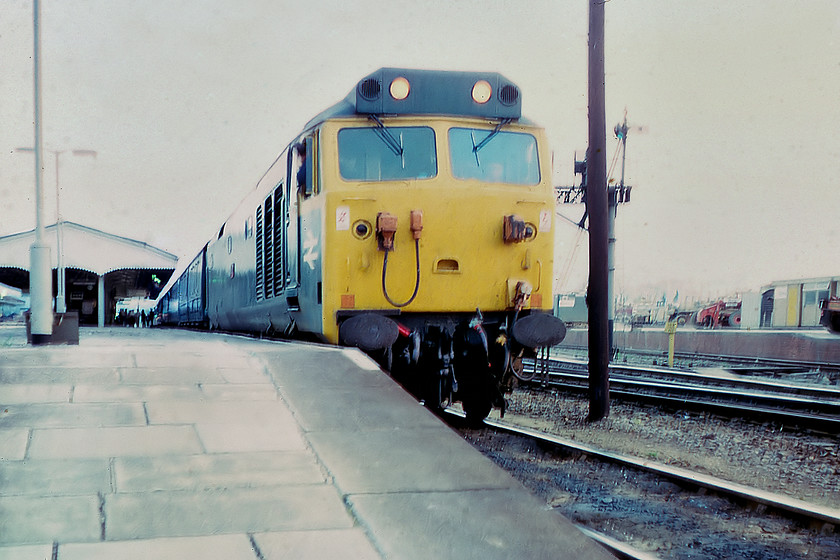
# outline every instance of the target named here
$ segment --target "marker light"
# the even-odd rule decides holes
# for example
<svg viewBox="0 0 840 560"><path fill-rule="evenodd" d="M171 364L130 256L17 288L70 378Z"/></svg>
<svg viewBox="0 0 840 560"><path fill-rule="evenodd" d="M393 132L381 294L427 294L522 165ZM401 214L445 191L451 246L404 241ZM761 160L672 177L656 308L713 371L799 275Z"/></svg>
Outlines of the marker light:
<svg viewBox="0 0 840 560"><path fill-rule="evenodd" d="M389 92L394 99L399 101L407 98L410 92L410 85L407 79L403 77L397 77L391 82Z"/></svg>
<svg viewBox="0 0 840 560"><path fill-rule="evenodd" d="M492 92L492 86L485 80L480 80L475 83L472 89L472 97L474 101L480 104L484 104L491 98Z"/></svg>

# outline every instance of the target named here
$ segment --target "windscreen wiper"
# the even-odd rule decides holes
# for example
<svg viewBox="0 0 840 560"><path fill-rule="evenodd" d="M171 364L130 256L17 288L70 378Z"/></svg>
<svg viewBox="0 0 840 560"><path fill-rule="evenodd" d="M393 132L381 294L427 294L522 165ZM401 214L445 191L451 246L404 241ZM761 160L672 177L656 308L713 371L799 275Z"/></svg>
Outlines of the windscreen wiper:
<svg viewBox="0 0 840 560"><path fill-rule="evenodd" d="M401 140L396 138L392 133L375 114L371 114L370 117L377 125L376 132L377 130L378 135L393 152L398 156L402 156L404 151Z"/></svg>
<svg viewBox="0 0 840 560"><path fill-rule="evenodd" d="M494 137L497 135L503 126L510 123L512 119L507 118L501 120L499 124L478 144L473 146L473 152L477 154L478 151L484 146Z"/></svg>

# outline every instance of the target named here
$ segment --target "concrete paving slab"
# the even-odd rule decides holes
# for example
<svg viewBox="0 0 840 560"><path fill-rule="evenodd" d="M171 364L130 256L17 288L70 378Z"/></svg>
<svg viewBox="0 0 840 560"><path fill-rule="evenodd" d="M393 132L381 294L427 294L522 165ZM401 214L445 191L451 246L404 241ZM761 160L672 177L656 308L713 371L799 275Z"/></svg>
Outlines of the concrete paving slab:
<svg viewBox="0 0 840 560"><path fill-rule="evenodd" d="M280 389L282 395L290 404L304 431L329 431L333 430L354 432L367 429L400 428L424 428L441 427L441 422L414 398L389 378L386 383L361 389L353 387L339 388L287 385ZM332 403L325 407L323 403Z"/></svg>
<svg viewBox="0 0 840 560"><path fill-rule="evenodd" d="M203 367L166 367L144 368L120 368L121 382L125 384L146 385L175 385L209 383L220 383L224 381L219 371L207 368L206 362Z"/></svg>
<svg viewBox="0 0 840 560"><path fill-rule="evenodd" d="M29 441L30 430L27 428L0 428L0 461L12 461L24 459ZM2 418L2 410L6 409L0 409L0 418Z"/></svg>
<svg viewBox="0 0 840 560"><path fill-rule="evenodd" d="M72 394L72 386L68 384L0 384L0 403L4 405L12 404L31 403L68 403Z"/></svg>
<svg viewBox="0 0 840 560"><path fill-rule="evenodd" d="M201 392L204 399L214 401L245 401L249 402L258 401L276 401L280 399L275 386L269 382L267 377L263 377L263 383L233 384L234 383L219 384L202 384L200 387Z"/></svg>
<svg viewBox="0 0 840 560"><path fill-rule="evenodd" d="M51 497L17 496L7 497L0 497L0 546L51 543L56 541L63 542L73 541L80 542L99 541L101 535L100 512L99 514L100 500L95 494L91 496Z"/></svg>
<svg viewBox="0 0 840 560"><path fill-rule="evenodd" d="M107 542L92 544L62 544L58 549L58 560L187 560L191 559L211 560L215 559L234 560L253 560L257 558L248 536L243 534L151 539L136 541Z"/></svg>
<svg viewBox="0 0 840 560"><path fill-rule="evenodd" d="M30 546L10 547L0 547L0 557L4 560L51 560L52 556L52 545L28 545Z"/></svg>
<svg viewBox="0 0 840 560"><path fill-rule="evenodd" d="M35 403L29 404L23 403L4 406L0 418L0 428L28 427L35 428L66 427L129 426L146 425L146 420L142 404L136 403L113 404L107 403L86 404L66 403Z"/></svg>
<svg viewBox="0 0 840 560"><path fill-rule="evenodd" d="M379 495L356 495L348 497L350 504L366 523L375 528L375 543L387 559L426 560L430 558L456 558L463 560L551 559L568 558L579 560L614 560L613 556L594 544L561 516L545 509L539 501L521 488L517 489L438 493L402 493ZM527 519L528 523L510 527L511 520ZM542 515L534 514L541 509Z"/></svg>
<svg viewBox="0 0 840 560"><path fill-rule="evenodd" d="M0 496L10 495L55 496L106 493L111 492L111 467L108 459L59 459L8 461L0 461Z"/></svg>
<svg viewBox="0 0 840 560"><path fill-rule="evenodd" d="M71 368L82 368L87 366L108 367L115 367L123 365L133 365L133 359L130 352L119 346L106 346L102 347L74 345L60 345L39 347L27 346L5 350L4 355L0 362L0 368L7 366L27 367L38 366L58 366Z"/></svg>
<svg viewBox="0 0 840 560"><path fill-rule="evenodd" d="M229 383L236 384L262 384L267 382L268 377L261 364L259 367L249 368L218 368L217 371L223 380Z"/></svg>
<svg viewBox="0 0 840 560"><path fill-rule="evenodd" d="M359 560L380 560L381 556L374 548L363 531L358 528L348 529L316 531L294 531L275 533L254 534L254 539L258 546L264 560L294 559L299 560L348 559Z"/></svg>
<svg viewBox="0 0 840 560"><path fill-rule="evenodd" d="M87 367L63 368L56 366L19 366L0 368L0 383L7 384L21 384L42 383L46 384L57 383L73 384L80 383L115 385L120 382L120 375L117 367L98 367L94 365Z"/></svg>
<svg viewBox="0 0 840 560"><path fill-rule="evenodd" d="M327 483L327 478L310 452L267 452L263 453L238 453L119 458L114 461L116 492L127 493L186 490L203 490L217 488L267 487L285 485L318 484Z"/></svg>
<svg viewBox="0 0 840 560"><path fill-rule="evenodd" d="M136 361L135 367L142 369L157 368L198 369L206 368L211 363L217 368L233 367L241 368L245 362L249 367L255 365L249 363L250 356L242 352L234 345L228 344L219 339L220 344L209 345L205 343L198 342L192 351L186 345L179 345L179 353L165 352L138 352L134 354Z"/></svg>
<svg viewBox="0 0 840 560"><path fill-rule="evenodd" d="M144 426L139 427L85 428L55 429L37 429L33 431L29 449L29 457L36 458L111 457L162 455L176 453L193 454L203 452L196 432L192 426Z"/></svg>
<svg viewBox="0 0 840 560"><path fill-rule="evenodd" d="M243 424L213 423L211 424L199 423L194 426L207 453L223 453L269 451L302 451L307 449L307 445L300 432L297 425L292 425L281 423L273 423L259 424L255 423Z"/></svg>
<svg viewBox="0 0 840 560"><path fill-rule="evenodd" d="M201 388L198 384L168 385L120 385L116 386L102 385L91 385L84 384L75 386L73 393L73 403L138 403L147 402L153 400L168 401L200 400L204 395Z"/></svg>
<svg viewBox="0 0 840 560"><path fill-rule="evenodd" d="M360 358L353 352L354 359L341 349L308 345L305 352L290 352L280 355L276 354L275 346L269 346L255 352L262 357L267 369L275 383L280 387L294 386L326 389L333 388L354 388L358 390L364 388L390 385L394 382L377 367L372 367L369 358ZM363 360L367 364L365 368L360 368L356 361Z"/></svg>
<svg viewBox="0 0 840 560"><path fill-rule="evenodd" d="M312 446L318 456L326 465L341 491L348 494L363 493L430 491L451 491L472 489L521 487L516 481L443 425L436 428L428 429L366 431L357 433L341 432L315 432L307 434Z"/></svg>
<svg viewBox="0 0 840 560"><path fill-rule="evenodd" d="M196 401L192 402L148 402L146 407L150 424L168 424L191 423L216 424L236 423L241 424L288 426L297 430L297 423L286 405L279 401L236 402L232 401Z"/></svg>
<svg viewBox="0 0 840 560"><path fill-rule="evenodd" d="M353 527L353 521L334 487L326 485L303 485L248 489L223 489L198 492L157 492L134 494L114 494L105 503L106 540L144 539L171 536L191 536L241 532L246 533L292 530L332 529Z"/></svg>

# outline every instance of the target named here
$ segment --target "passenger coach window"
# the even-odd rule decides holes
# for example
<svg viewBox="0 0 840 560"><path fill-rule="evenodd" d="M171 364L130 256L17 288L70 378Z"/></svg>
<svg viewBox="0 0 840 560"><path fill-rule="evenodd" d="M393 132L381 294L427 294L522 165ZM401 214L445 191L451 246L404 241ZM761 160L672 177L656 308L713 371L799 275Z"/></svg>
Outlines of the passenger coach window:
<svg viewBox="0 0 840 560"><path fill-rule="evenodd" d="M339 167L341 176L344 180L358 181L378 181L431 178L437 174L436 148L434 131L427 127L387 127L383 128L368 127L364 128L345 128L338 132Z"/></svg>
<svg viewBox="0 0 840 560"><path fill-rule="evenodd" d="M449 133L450 154L454 176L459 179L476 179L487 182L532 185L539 184L540 178L536 138L530 134L499 131L494 134L492 130L480 129L450 128Z"/></svg>

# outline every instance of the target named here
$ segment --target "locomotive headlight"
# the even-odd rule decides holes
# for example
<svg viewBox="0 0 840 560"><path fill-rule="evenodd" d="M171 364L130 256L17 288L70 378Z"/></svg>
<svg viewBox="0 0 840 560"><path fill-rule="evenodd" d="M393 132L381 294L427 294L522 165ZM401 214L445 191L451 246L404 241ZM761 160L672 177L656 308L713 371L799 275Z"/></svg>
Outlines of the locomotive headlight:
<svg viewBox="0 0 840 560"><path fill-rule="evenodd" d="M524 232L524 239L527 241L531 241L536 238L537 233L537 229L535 225L529 222L526 222Z"/></svg>
<svg viewBox="0 0 840 560"><path fill-rule="evenodd" d="M410 92L410 85L407 79L403 77L397 77L391 82L389 90L392 97L396 100L400 101L406 99Z"/></svg>
<svg viewBox="0 0 840 560"><path fill-rule="evenodd" d="M475 83L472 89L472 99L479 104L484 104L492 97L492 86L485 80L480 80Z"/></svg>

